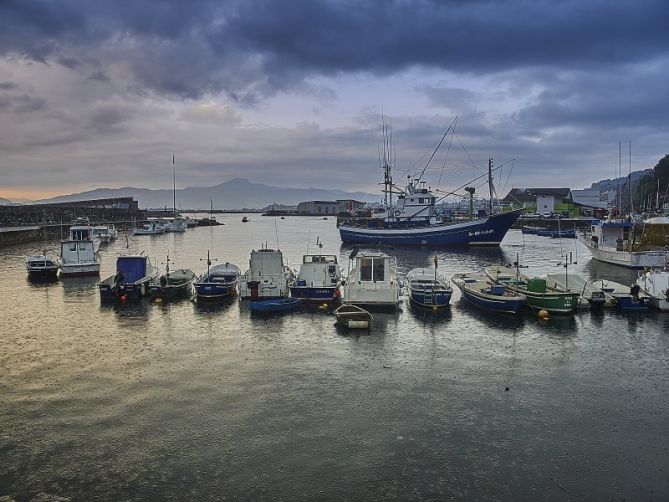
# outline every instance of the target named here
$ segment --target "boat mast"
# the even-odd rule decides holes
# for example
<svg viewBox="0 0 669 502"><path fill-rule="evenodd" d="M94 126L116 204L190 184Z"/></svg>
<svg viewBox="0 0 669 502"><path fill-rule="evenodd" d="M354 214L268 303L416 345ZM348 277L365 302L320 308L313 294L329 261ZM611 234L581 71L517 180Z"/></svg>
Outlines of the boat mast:
<svg viewBox="0 0 669 502"><path fill-rule="evenodd" d="M489 215L492 216L493 212L493 187L492 172L493 158L489 156L488 169L488 175L489 193L490 197L489 204Z"/></svg>
<svg viewBox="0 0 669 502"><path fill-rule="evenodd" d="M175 156L173 152L173 217L176 218L176 192L175 173Z"/></svg>

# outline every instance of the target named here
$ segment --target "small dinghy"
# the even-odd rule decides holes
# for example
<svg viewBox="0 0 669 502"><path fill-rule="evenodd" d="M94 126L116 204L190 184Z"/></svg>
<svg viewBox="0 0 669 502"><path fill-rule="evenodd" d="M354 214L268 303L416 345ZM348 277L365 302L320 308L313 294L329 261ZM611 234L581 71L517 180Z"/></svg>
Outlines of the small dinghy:
<svg viewBox="0 0 669 502"><path fill-rule="evenodd" d="M355 305L348 304L341 306L334 311L334 313L337 319L336 324L338 327L352 329L370 329L374 317L369 312Z"/></svg>
<svg viewBox="0 0 669 502"><path fill-rule="evenodd" d="M28 276L32 279L53 279L57 278L58 271L60 267L60 264L57 259L49 255L46 255L46 250L44 255L31 256L27 258L25 263Z"/></svg>
<svg viewBox="0 0 669 502"><path fill-rule="evenodd" d="M282 298L280 299L274 299L257 301L253 301L249 306L250 310L256 312L268 313L285 312L294 310L300 306L302 302L297 298Z"/></svg>

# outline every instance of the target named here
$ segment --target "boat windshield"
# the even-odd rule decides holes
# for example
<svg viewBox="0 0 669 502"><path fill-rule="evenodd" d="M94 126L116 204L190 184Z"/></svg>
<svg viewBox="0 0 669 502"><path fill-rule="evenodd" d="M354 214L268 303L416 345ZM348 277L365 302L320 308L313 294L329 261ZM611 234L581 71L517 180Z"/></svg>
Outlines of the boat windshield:
<svg viewBox="0 0 669 502"><path fill-rule="evenodd" d="M360 281L371 282L385 281L385 258L360 258Z"/></svg>

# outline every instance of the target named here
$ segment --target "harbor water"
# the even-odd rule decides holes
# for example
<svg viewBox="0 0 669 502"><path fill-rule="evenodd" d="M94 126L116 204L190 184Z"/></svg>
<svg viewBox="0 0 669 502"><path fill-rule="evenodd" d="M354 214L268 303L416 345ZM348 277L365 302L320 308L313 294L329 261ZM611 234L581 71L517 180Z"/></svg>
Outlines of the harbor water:
<svg viewBox="0 0 669 502"><path fill-rule="evenodd" d="M584 312L542 321L531 310L515 317L491 314L464 304L456 287L449 310L435 314L404 303L397 313L376 313L371 332L338 332L331 312L315 306L279 316L256 316L239 300L207 305L190 301L101 305L96 278L68 279L40 285L27 281L23 258L46 247L57 255L58 242L18 245L0 250L0 495L11 495L20 502L42 491L77 500L603 500L669 500L669 315L653 311L642 314ZM290 266L298 268L303 254L316 251L317 236L324 244L323 253L337 254L346 271L351 248L342 248L334 219L252 216L242 224L241 215L224 215L223 226L193 228L182 234L136 236L126 233L101 250L101 279L113 274L118 254L145 252L163 268L168 251L172 267L206 271L207 250L219 263L230 261L247 270L250 250L278 244ZM447 275L520 260L529 267L525 274L558 273L565 254L572 253L571 273L631 283L636 273L592 261L586 248L574 240L529 236L512 229L499 249L437 250L439 268ZM395 249L400 273L433 263L434 250Z"/></svg>

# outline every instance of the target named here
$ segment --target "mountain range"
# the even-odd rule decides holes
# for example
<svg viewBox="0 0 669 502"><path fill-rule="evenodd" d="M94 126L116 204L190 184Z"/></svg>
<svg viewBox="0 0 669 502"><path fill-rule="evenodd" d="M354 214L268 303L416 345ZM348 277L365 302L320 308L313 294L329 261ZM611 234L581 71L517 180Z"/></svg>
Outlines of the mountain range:
<svg viewBox="0 0 669 502"><path fill-rule="evenodd" d="M338 190L307 188L294 188L278 187L252 182L245 179L235 178L212 187L190 187L176 190L176 199L177 207L183 209L208 209L211 201L215 209L261 208L275 203L295 205L302 201L317 200L353 199L361 201L377 201L381 196L360 192L349 192ZM173 207L173 191L169 189L153 189L125 187L116 189L108 188L100 188L80 193L55 197L34 202L44 203L59 202L69 202L107 198L132 197L138 200L140 208L152 208Z"/></svg>

